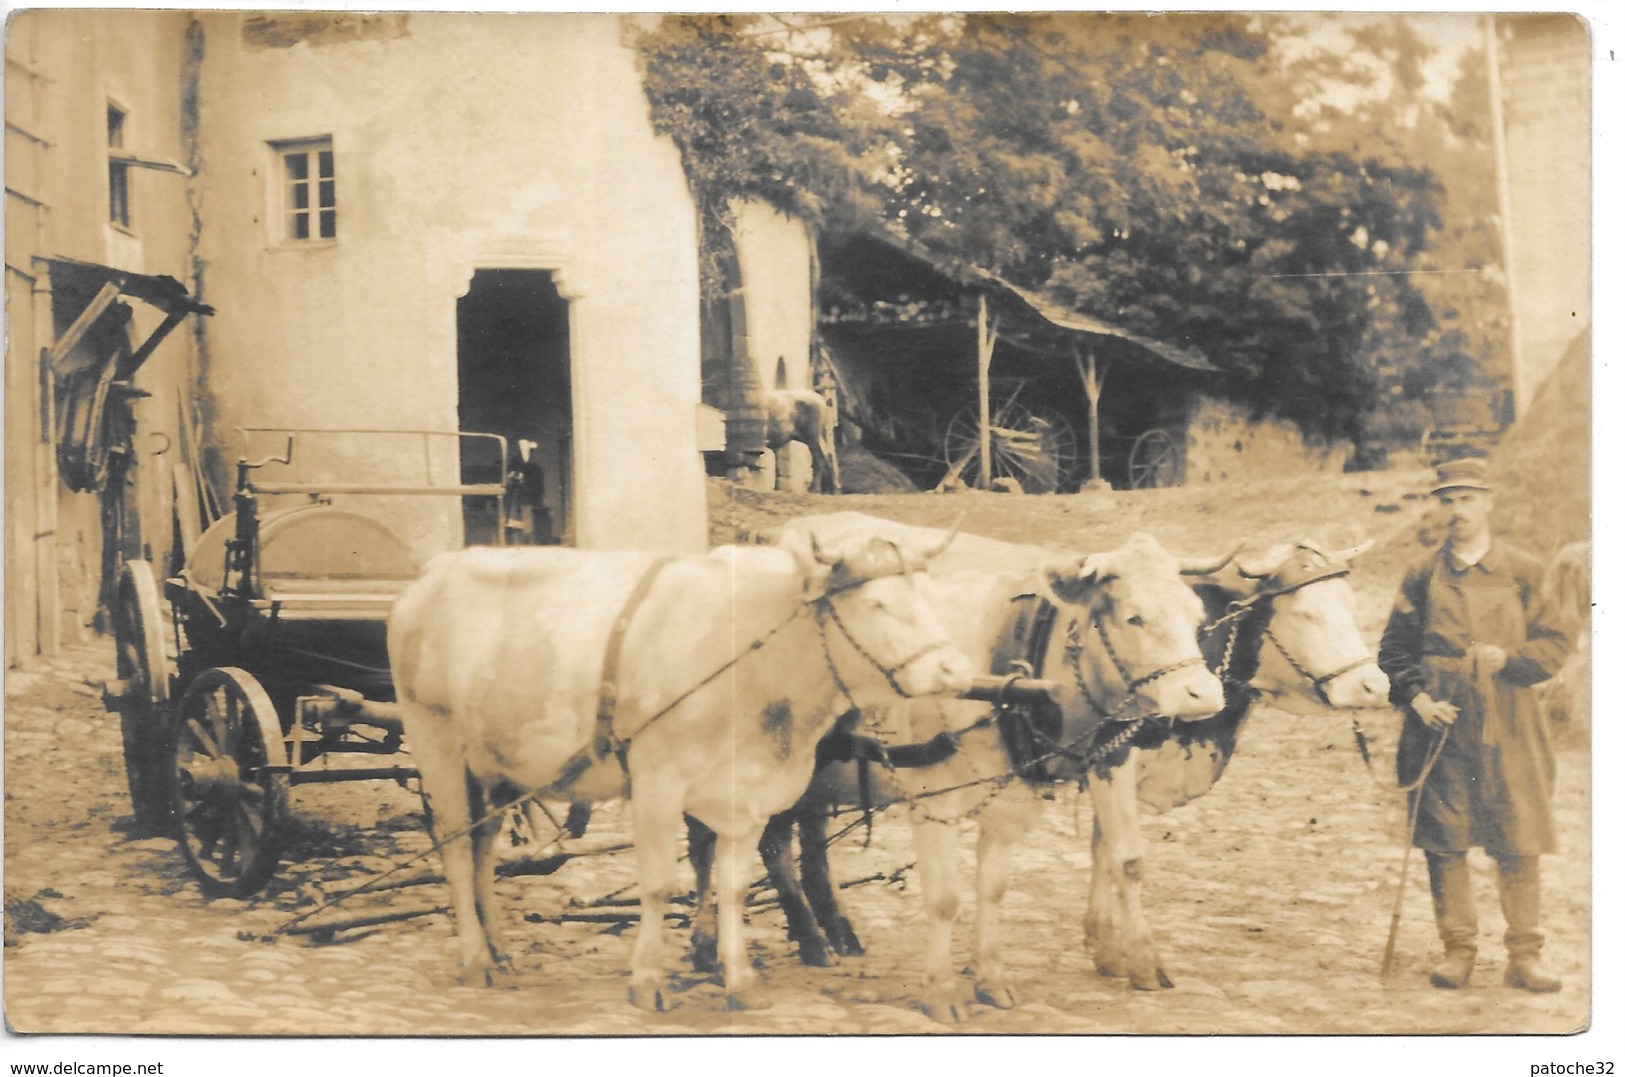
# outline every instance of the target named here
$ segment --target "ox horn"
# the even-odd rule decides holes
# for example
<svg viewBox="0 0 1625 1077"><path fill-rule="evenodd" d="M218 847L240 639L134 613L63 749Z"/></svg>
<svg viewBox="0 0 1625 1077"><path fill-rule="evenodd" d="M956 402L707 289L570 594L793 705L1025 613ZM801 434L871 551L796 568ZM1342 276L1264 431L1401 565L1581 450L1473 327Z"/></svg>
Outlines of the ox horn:
<svg viewBox="0 0 1625 1077"><path fill-rule="evenodd" d="M1181 558L1179 572L1184 575L1207 575L1217 572L1232 561L1244 543L1239 543L1220 558Z"/></svg>
<svg viewBox="0 0 1625 1077"><path fill-rule="evenodd" d="M955 521L945 538L938 544L921 552L921 557L928 561L945 552L957 536L962 526L965 514L961 513Z"/></svg>
<svg viewBox="0 0 1625 1077"><path fill-rule="evenodd" d="M1259 579L1267 576L1277 568L1290 553L1290 547L1277 545L1272 547L1256 560L1248 562L1237 561L1237 571L1242 577L1250 579Z"/></svg>
<svg viewBox="0 0 1625 1077"><path fill-rule="evenodd" d="M1332 561L1351 562L1360 555L1370 550L1375 544L1375 538L1369 538L1363 542L1347 549L1329 552L1325 555Z"/></svg>

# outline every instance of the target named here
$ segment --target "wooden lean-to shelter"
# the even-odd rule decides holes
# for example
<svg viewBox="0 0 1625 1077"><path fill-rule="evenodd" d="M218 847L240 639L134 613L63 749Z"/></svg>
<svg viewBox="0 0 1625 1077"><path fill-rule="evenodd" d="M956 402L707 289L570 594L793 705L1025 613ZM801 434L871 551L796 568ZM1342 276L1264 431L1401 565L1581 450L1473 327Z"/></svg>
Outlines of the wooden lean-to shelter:
<svg viewBox="0 0 1625 1077"><path fill-rule="evenodd" d="M1178 483L1187 414L1195 400L1220 371L1196 350L1153 340L1080 311L1064 308L978 267L950 265L889 234L869 231L825 238L820 244L819 333L841 382L843 415L862 429L863 445L907 471L922 487L1016 485L1030 493L1075 490L1087 484L1134 488Z"/></svg>

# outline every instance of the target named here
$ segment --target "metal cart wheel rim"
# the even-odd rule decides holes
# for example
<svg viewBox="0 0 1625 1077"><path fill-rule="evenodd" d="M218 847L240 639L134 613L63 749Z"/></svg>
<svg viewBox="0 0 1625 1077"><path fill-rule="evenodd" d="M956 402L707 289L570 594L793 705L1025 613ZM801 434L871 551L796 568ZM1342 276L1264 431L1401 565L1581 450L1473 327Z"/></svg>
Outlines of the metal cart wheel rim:
<svg viewBox="0 0 1625 1077"><path fill-rule="evenodd" d="M1027 493L1055 492L1067 482L1076 464L1077 451L1075 433L1065 419L1047 408L1027 406L1012 394L997 404L990 412L990 425L995 428L1031 435L1038 443L1037 453L1025 452L996 433L990 433L990 479L1014 478ZM960 475L968 485L978 485L981 474L979 447L979 406L972 402L951 417L943 438L943 450L950 468L969 452L970 456Z"/></svg>
<svg viewBox="0 0 1625 1077"><path fill-rule="evenodd" d="M1128 468L1130 489L1144 489L1173 485L1177 479L1178 463L1178 446L1171 433L1163 427L1153 427L1140 434L1135 440L1130 452Z"/></svg>
<svg viewBox="0 0 1625 1077"><path fill-rule="evenodd" d="M267 693L251 673L236 667L213 667L195 676L173 710L170 741L171 777L170 803L177 842L204 891L211 896L244 897L256 892L277 868L286 815L289 783L286 749L277 712Z"/></svg>
<svg viewBox="0 0 1625 1077"><path fill-rule="evenodd" d="M164 817L166 776L164 715L170 696L169 663L163 646L162 619L157 588L150 564L142 559L126 562L122 569L113 614L116 672L121 688L116 704L119 714L127 781L138 827L149 832L160 830Z"/></svg>

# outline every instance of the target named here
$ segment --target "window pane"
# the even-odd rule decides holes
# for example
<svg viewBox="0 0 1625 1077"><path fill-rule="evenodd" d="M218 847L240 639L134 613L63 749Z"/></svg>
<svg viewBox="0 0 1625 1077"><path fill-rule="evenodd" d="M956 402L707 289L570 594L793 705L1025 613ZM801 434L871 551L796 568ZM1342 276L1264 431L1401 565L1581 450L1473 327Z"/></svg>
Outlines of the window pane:
<svg viewBox="0 0 1625 1077"><path fill-rule="evenodd" d="M123 146L123 131L125 116L121 111L109 105L107 112L108 136L108 147L119 148Z"/></svg>
<svg viewBox="0 0 1625 1077"><path fill-rule="evenodd" d="M319 199L318 206L326 208L335 207L335 185L333 180L322 180L319 184Z"/></svg>
<svg viewBox="0 0 1625 1077"><path fill-rule="evenodd" d="M308 170L309 164L308 155L303 153L291 153L284 156L287 178L296 181L308 179Z"/></svg>
<svg viewBox="0 0 1625 1077"><path fill-rule="evenodd" d="M112 164L109 168L109 220L117 224L128 227L130 223L129 188L129 169L121 164Z"/></svg>
<svg viewBox="0 0 1625 1077"><path fill-rule="evenodd" d="M291 218L291 230L292 238L301 240L309 238L309 213L296 213Z"/></svg>
<svg viewBox="0 0 1625 1077"><path fill-rule="evenodd" d="M325 210L320 213L320 234L322 238L334 238L336 234L336 210Z"/></svg>
<svg viewBox="0 0 1625 1077"><path fill-rule="evenodd" d="M297 210L303 210L309 208L309 183L297 183L290 187L290 195L292 207Z"/></svg>
<svg viewBox="0 0 1625 1077"><path fill-rule="evenodd" d="M319 152L318 157L319 176L323 178L331 178L335 175L334 168L334 156L332 150L324 150Z"/></svg>

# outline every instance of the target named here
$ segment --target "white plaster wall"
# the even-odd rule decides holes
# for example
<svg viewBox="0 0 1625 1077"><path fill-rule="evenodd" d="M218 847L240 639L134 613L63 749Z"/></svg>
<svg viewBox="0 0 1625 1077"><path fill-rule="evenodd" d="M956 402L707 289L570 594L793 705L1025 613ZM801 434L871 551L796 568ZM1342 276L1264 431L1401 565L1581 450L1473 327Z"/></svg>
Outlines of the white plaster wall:
<svg viewBox="0 0 1625 1077"><path fill-rule="evenodd" d="M781 358L786 372L784 388L810 388L810 342L813 329L811 263L812 242L805 224L792 219L763 202L751 201L734 203L734 235L743 289L748 353L755 363L764 389L778 388L777 375Z"/></svg>
<svg viewBox="0 0 1625 1077"><path fill-rule="evenodd" d="M699 392L696 221L675 147L653 133L631 51L621 45L619 19L609 15L412 14L404 17L404 34L271 48L245 45L242 13L202 15L208 30L203 86L203 295L222 311L210 324L205 361L217 441L239 423L456 428L456 304L478 268L547 268L570 303L577 542L578 546L703 549L706 536L704 487L693 419ZM270 141L324 135L334 139L339 217L337 242L292 247L277 240L271 215ZM397 522L421 550L456 544L454 513L418 502L398 511ZM362 454L344 465L385 479L416 463ZM453 473L450 453L438 460L446 479Z"/></svg>
<svg viewBox="0 0 1625 1077"><path fill-rule="evenodd" d="M1284 420L1254 420L1244 410L1227 402L1201 397L1193 406L1187 432L1185 479L1187 485L1222 481L1233 478L1329 472L1341 473L1352 449L1346 442L1325 443L1305 437L1295 424Z"/></svg>
<svg viewBox="0 0 1625 1077"><path fill-rule="evenodd" d="M57 481L54 445L40 441L37 356L55 341L50 278L34 256L61 256L190 282L187 180L179 175L138 168L130 170L131 228L123 231L108 221L107 108L111 102L126 112L125 148L144 157L185 162L181 125L182 72L188 16L180 12L37 9L17 12L7 24L7 207L7 386L8 394L6 550L8 661L54 653L59 639L84 638L97 610L102 551L99 496L69 491ZM135 382L154 396L137 404L139 467L137 489L147 544L160 567L169 545L168 469L178 456L153 452L176 441L177 393L185 392L190 374L191 327L183 323L145 363ZM131 299L139 343L162 319L146 304ZM45 204L42 208L12 196L11 188Z"/></svg>

